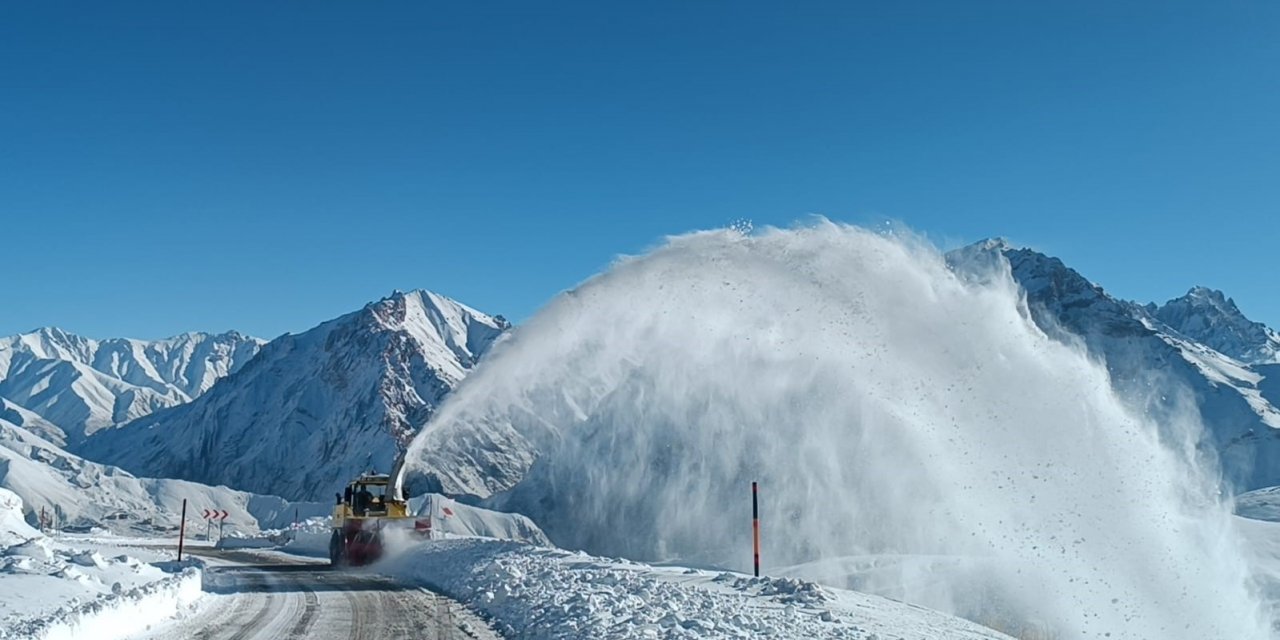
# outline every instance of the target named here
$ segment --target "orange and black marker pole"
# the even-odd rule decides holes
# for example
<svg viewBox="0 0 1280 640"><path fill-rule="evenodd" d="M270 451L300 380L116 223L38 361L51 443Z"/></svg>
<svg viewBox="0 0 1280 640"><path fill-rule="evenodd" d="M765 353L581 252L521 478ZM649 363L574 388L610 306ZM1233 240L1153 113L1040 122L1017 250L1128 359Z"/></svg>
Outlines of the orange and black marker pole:
<svg viewBox="0 0 1280 640"><path fill-rule="evenodd" d="M754 575L759 578L760 572L760 530L758 504L758 482L752 482L753 541L754 561Z"/></svg>

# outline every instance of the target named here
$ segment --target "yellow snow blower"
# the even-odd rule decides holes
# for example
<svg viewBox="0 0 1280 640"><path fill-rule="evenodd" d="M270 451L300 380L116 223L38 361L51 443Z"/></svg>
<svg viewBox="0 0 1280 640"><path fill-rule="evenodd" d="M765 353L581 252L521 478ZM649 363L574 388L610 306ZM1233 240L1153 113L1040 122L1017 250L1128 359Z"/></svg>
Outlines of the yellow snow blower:
<svg viewBox="0 0 1280 640"><path fill-rule="evenodd" d="M385 531L394 528L409 529L411 522L415 531L425 534L429 529L430 521L416 521L408 512L407 500L391 476L385 474L367 473L361 475L349 483L343 493L337 495L331 523L332 532L329 547L330 562L334 566L362 566L376 561L383 553Z"/></svg>

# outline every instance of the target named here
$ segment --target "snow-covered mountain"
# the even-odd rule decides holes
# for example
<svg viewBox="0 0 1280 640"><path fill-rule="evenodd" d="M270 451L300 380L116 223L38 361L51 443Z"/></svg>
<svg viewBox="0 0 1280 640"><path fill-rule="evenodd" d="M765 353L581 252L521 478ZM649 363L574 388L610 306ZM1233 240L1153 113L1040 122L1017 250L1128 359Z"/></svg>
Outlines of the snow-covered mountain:
<svg viewBox="0 0 1280 640"><path fill-rule="evenodd" d="M1280 363L1280 334L1261 323L1252 321L1242 314L1232 299L1225 296L1223 292L1202 287L1194 287L1186 295L1169 301L1162 306L1148 305L1147 311L1166 325L1187 337L1246 364L1263 364Z"/></svg>
<svg viewBox="0 0 1280 640"><path fill-rule="evenodd" d="M326 503L289 503L275 496L256 495L223 487L213 487L183 480L140 478L118 468L83 459L30 431L7 420L0 413L0 487L21 496L29 514L44 511L51 522L55 513L60 527L106 527L117 531L154 532L177 526L183 498L189 501L188 518L194 521L202 508L224 509L231 513L226 524L231 530L254 531L260 527L282 527L296 512L306 517L328 513Z"/></svg>
<svg viewBox="0 0 1280 640"><path fill-rule="evenodd" d="M1139 304L1115 298L1058 259L996 239L981 242L950 253L948 259L957 268L970 271L1001 257L1008 261L1013 277L1024 288L1031 316L1046 333L1064 340L1081 340L1093 355L1104 359L1115 387L1126 397L1153 411L1173 410L1185 391L1198 410L1220 455L1226 477L1244 490L1280 484L1280 366L1273 364L1278 342L1276 332L1245 317L1223 293L1200 287L1162 306Z"/></svg>
<svg viewBox="0 0 1280 640"><path fill-rule="evenodd" d="M180 478L299 499L328 499L357 473L371 469L389 472L398 452L509 324L499 316L491 317L445 297L422 290L395 294L300 334L283 336L266 344L256 358L191 403L160 411L116 428L97 431L83 446L84 455L143 475Z"/></svg>
<svg viewBox="0 0 1280 640"><path fill-rule="evenodd" d="M191 333L153 341L120 338L103 340L90 339L55 328L46 328L0 339L0 411L27 410L20 425L40 418L44 423L34 429L55 443L75 446L96 430L190 401L211 387L219 379L236 371L257 353L264 341L232 331L223 334Z"/></svg>

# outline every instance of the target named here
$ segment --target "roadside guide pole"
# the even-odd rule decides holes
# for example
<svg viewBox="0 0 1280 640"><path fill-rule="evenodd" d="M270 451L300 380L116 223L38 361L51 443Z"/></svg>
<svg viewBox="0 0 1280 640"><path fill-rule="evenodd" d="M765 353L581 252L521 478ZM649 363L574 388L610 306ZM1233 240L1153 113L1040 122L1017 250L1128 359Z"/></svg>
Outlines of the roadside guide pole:
<svg viewBox="0 0 1280 640"><path fill-rule="evenodd" d="M185 528L187 504L187 500L183 498L180 525L180 536L178 546L178 562L182 561L183 546L185 534Z"/></svg>
<svg viewBox="0 0 1280 640"><path fill-rule="evenodd" d="M752 484L752 517L753 537L754 573L755 577L759 577L760 573L760 529L758 505L758 483L753 481Z"/></svg>

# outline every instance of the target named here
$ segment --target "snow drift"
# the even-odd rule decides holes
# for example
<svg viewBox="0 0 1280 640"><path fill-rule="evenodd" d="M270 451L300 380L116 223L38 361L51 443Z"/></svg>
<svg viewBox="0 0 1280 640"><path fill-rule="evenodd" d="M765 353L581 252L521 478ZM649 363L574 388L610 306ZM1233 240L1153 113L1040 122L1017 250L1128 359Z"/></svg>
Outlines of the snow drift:
<svg viewBox="0 0 1280 640"><path fill-rule="evenodd" d="M857 640L1012 640L1007 636L963 620L899 602L858 593L827 589L813 583L787 578L753 578L740 575L674 567L658 567L521 544L481 539L460 539L417 544L394 553L382 569L409 582L422 583L484 614L505 637L527 640L595 639L626 640L706 640L758 638Z"/></svg>
<svg viewBox="0 0 1280 640"><path fill-rule="evenodd" d="M128 555L105 556L97 551L72 547L45 535L25 523L23 500L16 494L0 487L0 638L55 640L90 637L104 639L123 638L175 613L200 596L201 573L194 564L163 563L165 567L145 563Z"/></svg>
<svg viewBox="0 0 1280 640"><path fill-rule="evenodd" d="M559 297L494 350L440 410L410 448L411 478L426 476L433 488L482 500L491 507L528 514L559 544L603 554L747 568L750 556L748 482L758 479L763 487L764 558L773 567L866 556L926 559L867 577L858 585L966 615L1044 621L1064 637L1161 638L1266 637L1227 507L1191 449L1200 428L1193 415L1158 425L1129 411L1112 390L1105 370L1075 347L1051 339L1035 326L1003 260L982 278L956 276L936 250L910 237L891 237L823 221L810 227L748 235L723 230L676 237L644 257L622 260L606 273Z"/></svg>
<svg viewBox="0 0 1280 640"><path fill-rule="evenodd" d="M514 541L543 546L551 546L551 542L543 531L527 517L520 514L502 513L460 503L439 494L429 494L409 500L409 511L419 517L430 517L434 534L439 534L443 537L479 537Z"/></svg>

